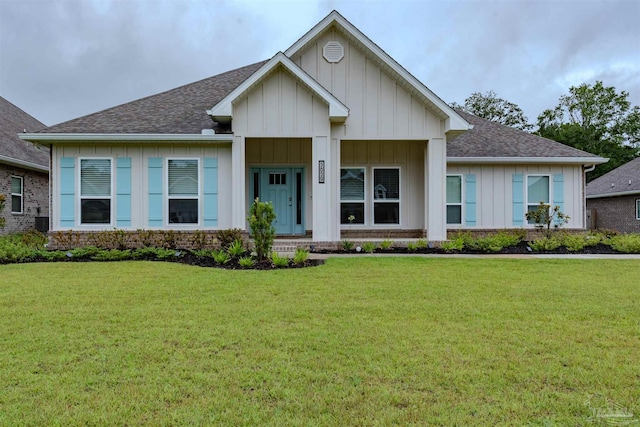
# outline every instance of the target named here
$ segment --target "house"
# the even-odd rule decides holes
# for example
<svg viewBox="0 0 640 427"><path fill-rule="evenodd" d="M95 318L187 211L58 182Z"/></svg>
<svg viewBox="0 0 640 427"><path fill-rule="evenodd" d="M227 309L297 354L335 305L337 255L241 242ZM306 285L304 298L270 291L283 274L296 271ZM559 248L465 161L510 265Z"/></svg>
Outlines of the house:
<svg viewBox="0 0 640 427"><path fill-rule="evenodd" d="M4 227L0 228L2 234L27 231L37 227L41 231L47 231L48 227L49 203L49 152L48 148L20 139L17 133L34 132L46 127L45 125L0 96L0 193L5 199L5 207L0 213L0 217L4 219Z"/></svg>
<svg viewBox="0 0 640 427"><path fill-rule="evenodd" d="M544 201L560 205L570 217L570 228L585 228L584 169L606 159L454 110L337 12L333 11L291 46L270 59L22 136L26 140L52 145L52 228L56 230L153 229L192 230L247 229L247 211L254 198L272 201L277 216L275 229L279 236L309 236L313 242L337 242L346 237L425 237L431 241L445 241L448 229L498 229L531 226L525 222L525 211Z"/></svg>
<svg viewBox="0 0 640 427"><path fill-rule="evenodd" d="M640 157L639 157L607 173L587 184L586 189L586 205L593 218L593 228L602 229L611 229L629 233L640 233Z"/></svg>

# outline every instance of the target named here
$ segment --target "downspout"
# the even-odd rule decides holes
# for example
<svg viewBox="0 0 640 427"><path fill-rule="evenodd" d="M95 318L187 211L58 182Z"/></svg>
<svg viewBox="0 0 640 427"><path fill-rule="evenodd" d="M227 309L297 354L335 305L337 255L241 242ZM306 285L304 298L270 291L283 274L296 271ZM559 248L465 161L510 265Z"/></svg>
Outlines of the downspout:
<svg viewBox="0 0 640 427"><path fill-rule="evenodd" d="M586 173L590 172L594 170L596 166L595 164L590 165L592 166L586 167L583 166L583 175L582 196L582 200L584 201L583 218L583 226L585 230L589 227L587 227L586 218L587 214L586 213L587 208L586 207Z"/></svg>

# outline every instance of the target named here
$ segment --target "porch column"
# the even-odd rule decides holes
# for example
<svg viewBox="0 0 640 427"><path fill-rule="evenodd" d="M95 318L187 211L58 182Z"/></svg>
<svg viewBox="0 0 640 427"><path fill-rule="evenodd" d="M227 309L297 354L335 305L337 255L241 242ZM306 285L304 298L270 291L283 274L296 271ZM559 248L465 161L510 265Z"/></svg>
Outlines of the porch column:
<svg viewBox="0 0 640 427"><path fill-rule="evenodd" d="M312 194L313 226L312 235L314 241L332 241L332 218L333 214L332 210L333 202L331 198L331 190L335 168L331 164L331 148L328 136L314 136L312 142Z"/></svg>
<svg viewBox="0 0 640 427"><path fill-rule="evenodd" d="M331 169L330 193L331 211L330 240L335 242L340 241L340 179L341 157L341 140L337 138L331 138L331 158L330 163Z"/></svg>
<svg viewBox="0 0 640 427"><path fill-rule="evenodd" d="M246 229L246 198L245 191L246 187L245 170L245 136L234 136L232 147L232 195L231 199L232 207L232 228Z"/></svg>
<svg viewBox="0 0 640 427"><path fill-rule="evenodd" d="M446 218L446 138L433 138L428 141L425 153L425 175L427 194L425 198L425 208L427 235L428 241L443 241L447 239Z"/></svg>

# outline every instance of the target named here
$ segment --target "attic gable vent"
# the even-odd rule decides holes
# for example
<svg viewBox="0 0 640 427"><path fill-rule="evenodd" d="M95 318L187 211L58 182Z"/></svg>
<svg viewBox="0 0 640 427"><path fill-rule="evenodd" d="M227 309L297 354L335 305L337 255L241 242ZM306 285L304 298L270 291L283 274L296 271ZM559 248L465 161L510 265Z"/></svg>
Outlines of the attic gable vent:
<svg viewBox="0 0 640 427"><path fill-rule="evenodd" d="M326 43L323 49L323 57L330 63L337 63L341 61L344 56L344 48L339 42L335 41L330 41Z"/></svg>

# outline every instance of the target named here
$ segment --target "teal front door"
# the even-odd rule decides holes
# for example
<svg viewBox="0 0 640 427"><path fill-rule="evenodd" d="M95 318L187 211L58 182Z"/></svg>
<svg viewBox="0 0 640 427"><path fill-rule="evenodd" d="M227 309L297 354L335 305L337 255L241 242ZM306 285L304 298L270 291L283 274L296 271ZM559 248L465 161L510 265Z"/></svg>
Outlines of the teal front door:
<svg viewBox="0 0 640 427"><path fill-rule="evenodd" d="M251 168L251 192L254 200L257 196L261 201L272 202L276 216L274 226L278 235L285 235L304 234L303 213L303 174L301 168L294 168L285 167L281 168Z"/></svg>

